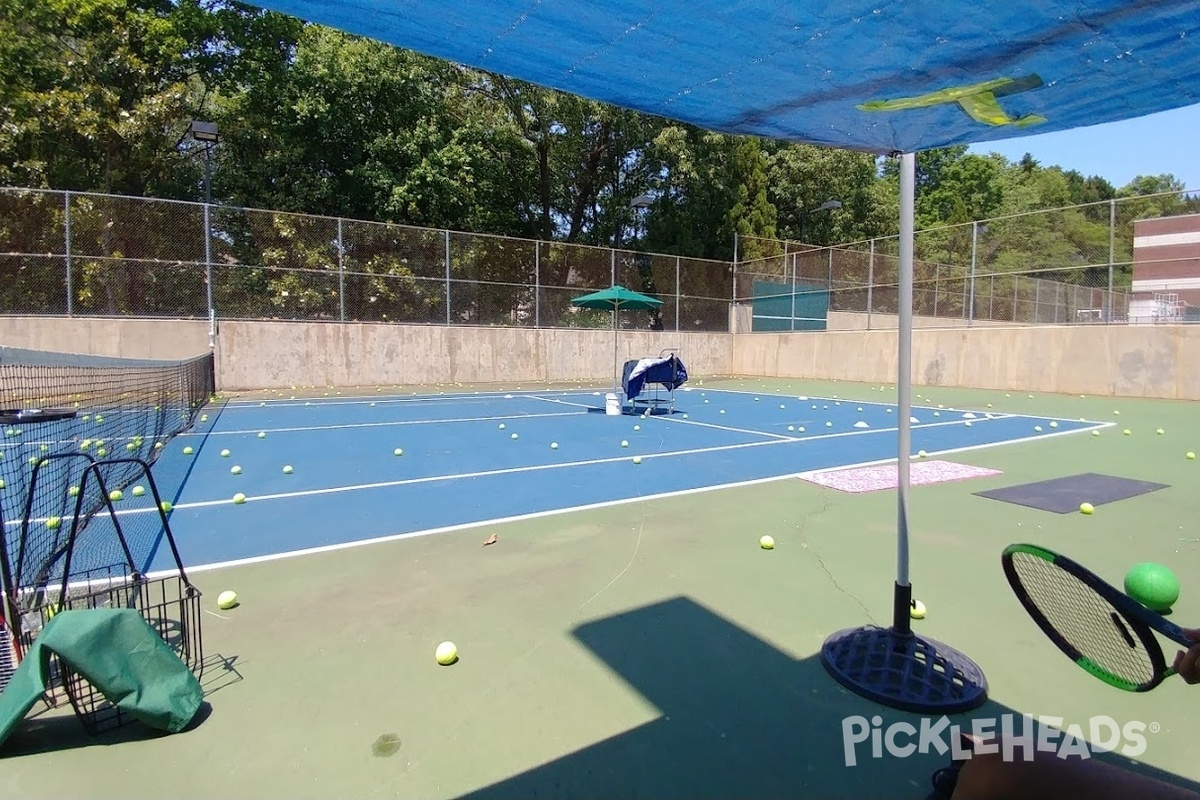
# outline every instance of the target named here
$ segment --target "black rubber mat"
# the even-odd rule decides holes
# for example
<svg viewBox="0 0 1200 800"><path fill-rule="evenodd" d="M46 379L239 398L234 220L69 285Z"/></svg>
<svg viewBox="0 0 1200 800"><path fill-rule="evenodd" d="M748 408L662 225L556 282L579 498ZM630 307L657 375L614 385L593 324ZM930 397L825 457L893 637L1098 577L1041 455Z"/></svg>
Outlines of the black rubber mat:
<svg viewBox="0 0 1200 800"><path fill-rule="evenodd" d="M1061 514L1077 512L1081 503L1086 502L1096 506L1118 501L1170 487L1168 485L1093 473L1086 473L1067 477L1018 485L974 493L978 496Z"/></svg>

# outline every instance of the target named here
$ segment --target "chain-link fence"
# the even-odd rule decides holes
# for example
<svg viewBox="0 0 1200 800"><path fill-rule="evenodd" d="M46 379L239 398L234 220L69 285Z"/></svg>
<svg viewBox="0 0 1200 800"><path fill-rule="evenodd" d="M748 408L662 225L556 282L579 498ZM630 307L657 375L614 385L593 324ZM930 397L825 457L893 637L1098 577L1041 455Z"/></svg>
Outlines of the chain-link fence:
<svg viewBox="0 0 1200 800"><path fill-rule="evenodd" d="M5 313L229 319L360 321L418 324L539 327L608 327L609 314L572 308L571 298L618 283L664 300L659 314L624 313L621 325L677 331L721 331L879 329L898 325L898 238L891 237L826 247L742 236L734 263L347 219L155 199L27 189L0 189L0 306ZM1147 242L1161 235L1143 227L1156 220L1180 220L1192 239L1200 238L1200 198L1185 192L1127 198L919 231L915 234L914 313L917 326L1200 321L1200 242L1190 254L1177 248L1134 247L1135 235Z"/></svg>
<svg viewBox="0 0 1200 800"><path fill-rule="evenodd" d="M913 311L916 325L949 327L994 324L1054 324L1200 321L1200 215L1200 196L1184 192L1125 198L918 231L914 235ZM737 330L895 328L898 322L899 237L888 237L824 248L785 241L742 238L739 249L756 257L737 262ZM1144 227L1165 219L1176 220L1171 241L1190 241L1191 252L1154 247L1154 231ZM1194 285L1197 290L1170 291Z"/></svg>
<svg viewBox="0 0 1200 800"><path fill-rule="evenodd" d="M731 263L329 217L155 199L24 189L0 189L0 307L7 313L185 318L360 321L448 325L551 327L609 327L610 314L571 307L572 298L618 283L664 300L660 313L622 313L622 326L697 331L728 331L733 284Z"/></svg>

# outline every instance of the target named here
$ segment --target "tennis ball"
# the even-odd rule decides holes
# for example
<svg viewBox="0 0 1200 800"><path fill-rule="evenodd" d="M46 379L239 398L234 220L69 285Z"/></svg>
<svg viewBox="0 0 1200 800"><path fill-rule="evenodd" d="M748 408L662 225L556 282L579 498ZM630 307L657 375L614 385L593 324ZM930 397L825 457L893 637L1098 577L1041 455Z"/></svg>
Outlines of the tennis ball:
<svg viewBox="0 0 1200 800"><path fill-rule="evenodd" d="M832 427L832 422L830 421L828 421L825 423L825 427L829 428Z"/></svg>
<svg viewBox="0 0 1200 800"><path fill-rule="evenodd" d="M640 431L640 425L634 425L633 428L634 431Z"/></svg>
<svg viewBox="0 0 1200 800"><path fill-rule="evenodd" d="M795 430L795 426L789 425L787 429L790 432L794 432Z"/></svg>
<svg viewBox="0 0 1200 800"><path fill-rule="evenodd" d="M622 440L620 444L622 448L626 448L630 445L629 444L627 440Z"/></svg>
<svg viewBox="0 0 1200 800"><path fill-rule="evenodd" d="M1186 458L1189 460L1195 460L1196 456L1194 452L1190 451L1186 453Z"/></svg>
<svg viewBox="0 0 1200 800"><path fill-rule="evenodd" d="M447 641L439 644L435 651L435 656L437 663L444 666L454 664L458 659L458 651L456 645L452 642Z"/></svg>
<svg viewBox="0 0 1200 800"><path fill-rule="evenodd" d="M393 452L395 457L396 456L398 457L403 455L403 449L401 448L395 448Z"/></svg>
<svg viewBox="0 0 1200 800"><path fill-rule="evenodd" d="M223 449L220 453L221 458L222 457L229 457L231 454L230 450L226 449Z"/></svg>
<svg viewBox="0 0 1200 800"><path fill-rule="evenodd" d="M1100 435L1100 431L1098 430L1093 430L1090 434L1094 437L1099 437Z"/></svg>
<svg viewBox="0 0 1200 800"><path fill-rule="evenodd" d="M133 451L137 449L137 445L133 442L126 443L126 451Z"/></svg>
<svg viewBox="0 0 1200 800"><path fill-rule="evenodd" d="M1157 435L1164 435L1165 431L1161 428L1159 428L1155 431Z"/></svg>
<svg viewBox="0 0 1200 800"><path fill-rule="evenodd" d="M498 427L499 430L504 430L506 427L507 426L503 423L500 423Z"/></svg>
<svg viewBox="0 0 1200 800"><path fill-rule="evenodd" d="M1170 569L1163 565L1151 562L1143 562L1132 567L1126 575L1124 581L1125 592L1131 597L1153 611L1160 612L1169 611L1178 599L1180 594L1180 585L1178 579Z"/></svg>
<svg viewBox="0 0 1200 800"><path fill-rule="evenodd" d="M217 602L218 607L223 610L227 610L235 607L238 603L237 593L231 590L227 590L222 592L218 595Z"/></svg>
<svg viewBox="0 0 1200 800"><path fill-rule="evenodd" d="M769 535L763 535L760 539L760 546L762 549L769 550L773 549L775 545L774 539Z"/></svg>
<svg viewBox="0 0 1200 800"><path fill-rule="evenodd" d="M726 413L724 409L720 409L718 413L722 415Z"/></svg>
<svg viewBox="0 0 1200 800"><path fill-rule="evenodd" d="M208 420L208 416L209 415L205 414L201 416L200 421L203 422L207 422Z"/></svg>
<svg viewBox="0 0 1200 800"><path fill-rule="evenodd" d="M1040 426L1034 426L1035 433L1036 432L1042 432L1043 428L1039 425Z"/></svg>
<svg viewBox="0 0 1200 800"><path fill-rule="evenodd" d="M184 455L189 455L193 454L194 450L191 446L185 446L182 451Z"/></svg>
<svg viewBox="0 0 1200 800"><path fill-rule="evenodd" d="M512 433L510 438L513 440L517 440L519 438L518 434L514 432L515 433Z"/></svg>
<svg viewBox="0 0 1200 800"><path fill-rule="evenodd" d="M121 490L112 490L109 494L110 500L115 501L119 501L123 499L123 494Z"/></svg>
<svg viewBox="0 0 1200 800"><path fill-rule="evenodd" d="M263 439L267 437L265 432L260 432L256 435L259 439Z"/></svg>
<svg viewBox="0 0 1200 800"><path fill-rule="evenodd" d="M234 495L232 499L235 504L243 504L246 500L246 494L239 492Z"/></svg>
<svg viewBox="0 0 1200 800"><path fill-rule="evenodd" d="M173 507L172 503L168 501L162 501L160 506L162 513L170 513Z"/></svg>
<svg viewBox="0 0 1200 800"><path fill-rule="evenodd" d="M1123 430L1123 435L1128 436L1130 436L1132 432L1130 429L1127 428Z"/></svg>
<svg viewBox="0 0 1200 800"><path fill-rule="evenodd" d="M68 495L72 497L78 496L80 491L80 487L76 486L71 486L68 490Z"/></svg>
<svg viewBox="0 0 1200 800"><path fill-rule="evenodd" d="M96 455L102 458L107 455L107 449L101 447L96 450Z"/></svg>
<svg viewBox="0 0 1200 800"><path fill-rule="evenodd" d="M236 475L240 475L242 472L242 467L236 465L231 468L231 474Z"/></svg>
<svg viewBox="0 0 1200 800"><path fill-rule="evenodd" d="M142 497L145 493L145 488L141 486L134 486L131 491L132 495L136 497Z"/></svg>
<svg viewBox="0 0 1200 800"><path fill-rule="evenodd" d="M1090 515L1094 513L1094 506L1091 504L1086 502L1082 502L1079 507L1080 512L1085 515Z"/></svg>
<svg viewBox="0 0 1200 800"><path fill-rule="evenodd" d="M921 601L913 598L910 603L910 618L919 620L926 618L927 610L925 604Z"/></svg>
<svg viewBox="0 0 1200 800"><path fill-rule="evenodd" d="M917 452L918 458L924 458L928 455L926 450L922 449L920 450Z"/></svg>
<svg viewBox="0 0 1200 800"><path fill-rule="evenodd" d="M283 474L293 474L293 467L290 465L286 465L282 468Z"/></svg>
<svg viewBox="0 0 1200 800"><path fill-rule="evenodd" d="M1056 421L1052 421L1049 423L1049 427L1053 428L1057 428L1058 427L1058 423Z"/></svg>
<svg viewBox="0 0 1200 800"><path fill-rule="evenodd" d="M552 450L553 449L558 449L558 443L556 442L552 442L550 446Z"/></svg>
<svg viewBox="0 0 1200 800"><path fill-rule="evenodd" d="M636 466L636 464L641 464L642 460L640 456L636 456L633 458L633 462Z"/></svg>
<svg viewBox="0 0 1200 800"><path fill-rule="evenodd" d="M56 516L50 516L46 521L46 527L50 529L56 529L60 526L61 522L60 518Z"/></svg>

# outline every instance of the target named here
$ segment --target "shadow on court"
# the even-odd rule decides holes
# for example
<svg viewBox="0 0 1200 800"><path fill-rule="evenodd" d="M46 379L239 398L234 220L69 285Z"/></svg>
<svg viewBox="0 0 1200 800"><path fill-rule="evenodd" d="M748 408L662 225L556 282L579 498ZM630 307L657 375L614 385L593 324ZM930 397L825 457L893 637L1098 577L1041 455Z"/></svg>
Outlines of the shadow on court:
<svg viewBox="0 0 1200 800"><path fill-rule="evenodd" d="M580 626L574 635L612 670L659 709L662 715L652 722L464 796L461 800L499 800L505 798L695 798L924 798L931 792L930 773L949 763L950 755L930 746L927 754L873 758L870 738L854 747L855 764L849 767L843 737L843 719L881 715L884 726L904 720L920 729L921 717L882 708L843 689L830 678L815 655L798 661L691 600L680 597ZM958 715L950 720L969 732L972 719L999 719L1014 711L991 701L968 715ZM1136 770L1196 789L1200 786L1139 764ZM936 738L948 748L952 735L949 728ZM1128 759L1108 759L1129 766Z"/></svg>

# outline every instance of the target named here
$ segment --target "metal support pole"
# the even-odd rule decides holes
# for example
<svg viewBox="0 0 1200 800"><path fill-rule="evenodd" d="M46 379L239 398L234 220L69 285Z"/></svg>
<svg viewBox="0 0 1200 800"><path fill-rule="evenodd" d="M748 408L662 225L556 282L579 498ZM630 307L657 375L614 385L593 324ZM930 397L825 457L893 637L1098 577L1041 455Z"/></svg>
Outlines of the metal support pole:
<svg viewBox="0 0 1200 800"><path fill-rule="evenodd" d="M1110 199L1109 244L1108 288L1105 306L1106 310L1106 324L1111 324L1113 308L1114 276L1115 248L1116 204L1116 199Z"/></svg>
<svg viewBox="0 0 1200 800"><path fill-rule="evenodd" d="M934 293L933 304L933 316L938 317L940 274L940 264L935 264L935 278L933 286Z"/></svg>
<svg viewBox="0 0 1200 800"><path fill-rule="evenodd" d="M968 322L969 326L973 326L974 316L975 294L975 288L977 265L977 252L978 222L972 222L972 229L971 261L970 270L969 307Z"/></svg>
<svg viewBox="0 0 1200 800"><path fill-rule="evenodd" d="M339 217L337 220L337 257L339 277L339 294L340 322L346 322L345 294L344 250L343 229L343 220Z"/></svg>
<svg viewBox="0 0 1200 800"><path fill-rule="evenodd" d="M912 346L913 304L915 170L915 153L901 154L900 190L898 334L898 457L897 570L896 583L898 595L910 593L909 562L908 502L910 483ZM908 610L895 603L893 625L898 632L906 634L912 630Z"/></svg>
<svg viewBox="0 0 1200 800"><path fill-rule="evenodd" d="M447 229L444 233L444 264L445 298L446 307L445 314L445 321L447 326L451 326L451 266L450 233Z"/></svg>
<svg viewBox="0 0 1200 800"><path fill-rule="evenodd" d="M874 276L875 254L875 239L871 239L870 243L869 258L866 312L867 314L866 323L867 330L871 330L871 321L873 306L873 292Z"/></svg>
<svg viewBox="0 0 1200 800"><path fill-rule="evenodd" d="M64 193L65 258L66 276L66 304L68 317L73 315L72 241L71 218L70 191Z"/></svg>
<svg viewBox="0 0 1200 800"><path fill-rule="evenodd" d="M215 349L215 308L213 296L212 255L211 198L211 143L205 143L205 181L204 230L205 262L205 276L209 322L209 340L210 350Z"/></svg>
<svg viewBox="0 0 1200 800"><path fill-rule="evenodd" d="M540 240L535 243L535 304L535 327L540 327L540 244Z"/></svg>
<svg viewBox="0 0 1200 800"><path fill-rule="evenodd" d="M616 252L615 248L610 251L610 285L615 285L617 281Z"/></svg>
<svg viewBox="0 0 1200 800"><path fill-rule="evenodd" d="M680 258L678 255L675 260L675 297L676 301L675 318L675 331L678 333L680 329L680 318L682 297L681 292L681 281Z"/></svg>

